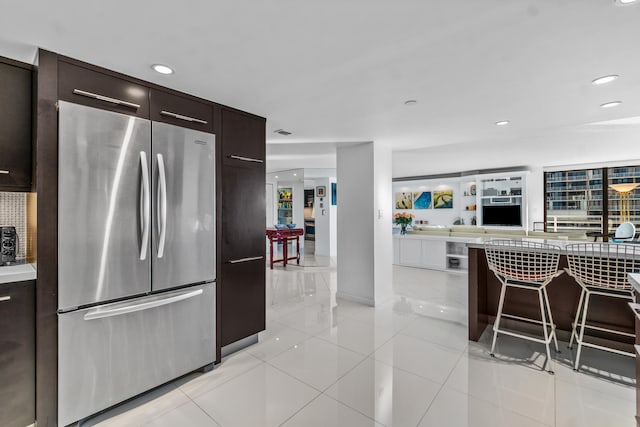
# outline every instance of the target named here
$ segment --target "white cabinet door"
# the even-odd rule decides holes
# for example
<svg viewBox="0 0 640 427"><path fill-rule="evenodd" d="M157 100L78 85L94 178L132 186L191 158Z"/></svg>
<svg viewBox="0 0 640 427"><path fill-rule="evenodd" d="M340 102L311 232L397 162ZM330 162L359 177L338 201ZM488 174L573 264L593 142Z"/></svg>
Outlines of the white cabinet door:
<svg viewBox="0 0 640 427"><path fill-rule="evenodd" d="M421 265L426 268L442 269L446 269L446 242L439 240L423 240L422 242L421 255Z"/></svg>
<svg viewBox="0 0 640 427"><path fill-rule="evenodd" d="M421 263L422 241L413 239L404 239L400 238L399 241L399 259L401 265L414 266L418 267L422 266Z"/></svg>
<svg viewBox="0 0 640 427"><path fill-rule="evenodd" d="M393 238L393 264L399 265L400 263L400 254L399 239L397 239Z"/></svg>

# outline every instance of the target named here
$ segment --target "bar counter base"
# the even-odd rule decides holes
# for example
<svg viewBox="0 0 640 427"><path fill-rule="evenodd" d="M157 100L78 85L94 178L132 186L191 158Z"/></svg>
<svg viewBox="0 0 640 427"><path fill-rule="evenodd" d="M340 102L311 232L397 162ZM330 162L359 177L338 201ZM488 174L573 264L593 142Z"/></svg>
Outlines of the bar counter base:
<svg viewBox="0 0 640 427"><path fill-rule="evenodd" d="M468 313L469 317L468 336L470 341L478 341L486 328L494 323L500 294L500 283L488 266L484 249L477 247L469 247L468 256L469 269L468 278ZM559 340L570 337L572 328L571 323L575 317L581 288L569 274L563 274L551 282L547 288L553 317L556 324ZM620 331L633 333L635 328L634 318L625 301L611 298L593 296L589 314L589 322L601 324ZM509 289L505 299L504 313L536 319L540 317L538 302L525 291L517 289ZM593 342L623 351L633 352L634 338L594 331L592 335L585 335L586 341ZM567 256L560 255L559 270L567 267Z"/></svg>

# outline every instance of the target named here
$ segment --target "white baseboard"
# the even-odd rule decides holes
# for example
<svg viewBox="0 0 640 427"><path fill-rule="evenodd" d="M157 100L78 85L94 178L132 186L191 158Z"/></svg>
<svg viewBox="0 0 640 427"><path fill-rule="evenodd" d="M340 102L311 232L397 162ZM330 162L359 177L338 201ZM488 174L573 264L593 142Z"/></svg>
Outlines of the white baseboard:
<svg viewBox="0 0 640 427"><path fill-rule="evenodd" d="M336 298L345 300L373 307L375 306L375 302L374 300L369 298L365 298L353 295L340 292L336 292Z"/></svg>

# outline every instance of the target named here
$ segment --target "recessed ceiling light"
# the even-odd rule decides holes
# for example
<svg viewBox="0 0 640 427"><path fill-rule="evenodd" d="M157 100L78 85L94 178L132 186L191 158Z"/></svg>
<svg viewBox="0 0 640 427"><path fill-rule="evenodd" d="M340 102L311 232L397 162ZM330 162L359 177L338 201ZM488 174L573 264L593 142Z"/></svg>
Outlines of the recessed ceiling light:
<svg viewBox="0 0 640 427"><path fill-rule="evenodd" d="M417 104L417 100L408 100L404 102L405 105L410 106Z"/></svg>
<svg viewBox="0 0 640 427"><path fill-rule="evenodd" d="M638 0L617 0L617 4L618 3L622 5L625 5L634 3Z"/></svg>
<svg viewBox="0 0 640 427"><path fill-rule="evenodd" d="M297 176L296 172L295 174L294 172L293 176Z"/></svg>
<svg viewBox="0 0 640 427"><path fill-rule="evenodd" d="M608 76L604 76L594 79L591 83L595 85L600 85L604 84L609 83L615 80L620 76L617 75L606 75Z"/></svg>
<svg viewBox="0 0 640 427"><path fill-rule="evenodd" d="M279 130L275 130L274 133L277 133L281 135L287 136L292 134L292 133L283 129L277 129Z"/></svg>
<svg viewBox="0 0 640 427"><path fill-rule="evenodd" d="M153 64L151 67L153 70L161 74L168 75L173 74L174 70L170 67L162 64Z"/></svg>
<svg viewBox="0 0 640 427"><path fill-rule="evenodd" d="M495 125L500 126L508 125L511 122L507 120L503 120L505 121L501 121L495 122Z"/></svg>
<svg viewBox="0 0 640 427"><path fill-rule="evenodd" d="M608 102L600 105L601 108L610 108L618 106L623 102L620 101L615 101L611 102Z"/></svg>
<svg viewBox="0 0 640 427"><path fill-rule="evenodd" d="M277 179L280 177L276 176L274 177Z"/></svg>

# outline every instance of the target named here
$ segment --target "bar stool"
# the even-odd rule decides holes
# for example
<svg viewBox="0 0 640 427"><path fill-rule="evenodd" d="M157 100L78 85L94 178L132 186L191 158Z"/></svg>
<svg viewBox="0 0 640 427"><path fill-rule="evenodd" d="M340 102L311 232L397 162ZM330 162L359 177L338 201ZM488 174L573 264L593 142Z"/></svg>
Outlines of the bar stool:
<svg viewBox="0 0 640 427"><path fill-rule="evenodd" d="M587 323L589 300L592 295L626 299L635 302L633 289L627 278L628 273L640 271L640 247L628 244L590 243L583 244L570 244L565 247L568 263L567 273L573 277L582 289L570 340L569 348L572 348L574 339L578 342L578 348L574 366L574 370L578 371L582 347L585 346L634 357L633 353L607 347L584 341L584 335L585 329L589 329L631 337L635 337L635 334L610 329L592 324Z"/></svg>
<svg viewBox="0 0 640 427"><path fill-rule="evenodd" d="M496 276L502 285L496 318L493 328L494 333L491 349L491 356L495 357L494 351L498 334L503 334L544 344L546 348L548 372L552 374L551 366L551 355L549 345L553 339L556 351L559 352L554 324L550 308L546 286L564 271L558 269L558 264L561 251L560 247L541 243L510 240L493 240L485 244L485 252L489 268ZM507 287L523 289L537 292L540 306L541 320L511 315L503 313L504 303ZM529 336L500 328L501 318L509 318L541 325L543 330L544 339Z"/></svg>

